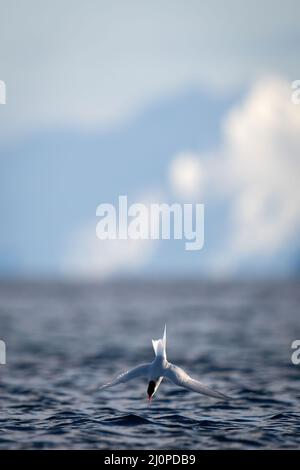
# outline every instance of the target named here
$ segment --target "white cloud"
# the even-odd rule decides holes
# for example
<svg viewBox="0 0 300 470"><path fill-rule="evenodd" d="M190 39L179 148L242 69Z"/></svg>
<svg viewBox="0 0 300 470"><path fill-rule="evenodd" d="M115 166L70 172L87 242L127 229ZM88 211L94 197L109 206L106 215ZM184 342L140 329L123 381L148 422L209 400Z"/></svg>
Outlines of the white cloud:
<svg viewBox="0 0 300 470"><path fill-rule="evenodd" d="M223 242L223 235L219 235L218 244L208 264L208 269L220 275L233 271L246 263L255 261L256 267L262 261L278 256L283 249L286 253L299 237L300 225L300 107L292 103L290 83L278 78L271 77L256 82L242 103L231 110L225 118L223 129L223 144L216 154L204 159L198 154L199 163L202 168L202 186L205 190L204 203L209 202L211 207L221 201L227 203L222 216L229 219L229 238ZM180 182L180 170L179 172L174 181ZM192 158L197 158L195 153Z"/></svg>
<svg viewBox="0 0 300 470"><path fill-rule="evenodd" d="M172 191L182 200L196 198L213 207L221 200L223 207L222 224L227 217L229 228L229 235L225 231L218 234L214 252L206 264L209 273L221 276L232 273L241 266L249 266L249 262L257 266L264 260L276 257L289 246L293 246L300 231L300 106L292 104L290 83L273 77L256 82L242 102L228 113L223 123L223 142L217 153L209 158L193 152L182 152L174 156L168 171L168 180L170 184L165 193L152 193L136 200L147 204L153 202L167 202ZM79 231L69 244L67 260L65 266L68 273L100 278L106 278L118 273L134 270L148 263L153 256L157 247L157 242L149 240L121 240L100 242L96 237L94 224Z"/></svg>
<svg viewBox="0 0 300 470"><path fill-rule="evenodd" d="M134 273L150 261L158 246L159 241L155 240L130 239L100 240L96 235L96 227L99 220L95 218L95 220L77 229L67 241L66 251L63 257L62 271L65 276L70 277L104 280L123 273ZM163 198L162 192L153 190L134 201L143 204L147 207L153 202L160 202ZM119 228L127 231L127 224ZM118 217L118 207L116 207L116 213ZM147 215L143 216L150 217L150 210Z"/></svg>
<svg viewBox="0 0 300 470"><path fill-rule="evenodd" d="M97 239L95 231L95 224L90 223L76 232L68 242L67 251L64 258L62 268L63 274L69 277L89 278L103 280L109 278L114 275L124 272L129 273L134 271L145 264L151 257L155 246L151 240L101 240Z"/></svg>
<svg viewBox="0 0 300 470"><path fill-rule="evenodd" d="M233 233L233 243L238 251L245 252L249 255L262 253L271 254L280 249L285 244L290 242L300 228L300 108L291 103L291 93L290 84L278 79L267 79L257 84L242 105L231 112L227 119L225 127L225 149L226 157L225 161L231 174L231 181L235 195L232 209Z"/></svg>
<svg viewBox="0 0 300 470"><path fill-rule="evenodd" d="M175 194L184 199L190 199L192 200L200 196L203 191L203 186L205 179L203 166L197 154L196 153L185 151L187 152L181 152L174 156L169 168L169 181Z"/></svg>
<svg viewBox="0 0 300 470"><path fill-rule="evenodd" d="M3 114L0 131L2 135L51 126L105 127L113 125L133 114L141 107L159 97L190 87L199 86L216 91L230 90L249 83L265 72L284 74L294 81L299 70L297 45L300 3L296 0L287 0L284 6L278 1L248 2L247 9L241 1L233 0L223 2L212 0L205 2L176 0L142 2L137 0L121 1L90 0L85 2L77 0L54 0L50 2L12 0L1 5L0 26L0 47L1 79L7 83L7 106L2 110ZM271 13L267 15L258 15L261 8Z"/></svg>

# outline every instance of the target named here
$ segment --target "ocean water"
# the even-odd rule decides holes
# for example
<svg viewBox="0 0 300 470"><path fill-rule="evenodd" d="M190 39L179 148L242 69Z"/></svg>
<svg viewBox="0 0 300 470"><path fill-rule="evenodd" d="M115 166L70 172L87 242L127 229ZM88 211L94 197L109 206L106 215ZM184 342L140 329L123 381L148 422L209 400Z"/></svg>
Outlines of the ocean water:
<svg viewBox="0 0 300 470"><path fill-rule="evenodd" d="M0 283L0 338L7 343L7 365L0 365L0 449L292 449L300 447L300 367L291 363L291 341L300 338L300 291L298 282L273 283L134 282L124 281L104 284L54 283ZM150 362L153 358L151 339L161 337L165 322L168 328L167 341L168 359L184 368L194 376L218 390L235 398L225 403L182 389L164 380L150 406L146 398L147 384L142 378L101 392L98 387L119 373L141 362Z"/></svg>

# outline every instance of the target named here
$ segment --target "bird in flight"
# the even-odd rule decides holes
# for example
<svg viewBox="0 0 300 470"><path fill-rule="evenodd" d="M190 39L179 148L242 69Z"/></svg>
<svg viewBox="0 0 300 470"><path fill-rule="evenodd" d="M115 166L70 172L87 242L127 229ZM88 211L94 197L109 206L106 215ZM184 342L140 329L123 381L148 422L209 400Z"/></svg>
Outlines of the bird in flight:
<svg viewBox="0 0 300 470"><path fill-rule="evenodd" d="M145 377L148 381L148 386L147 390L148 400L150 401L156 392L164 377L170 380L175 384L192 391L222 400L227 400L231 398L214 390L189 376L184 370L168 361L166 355L166 326L165 326L163 338L156 340L152 340L155 356L154 360L148 364L142 364L121 374L110 382L100 387L100 389L103 389L127 382L138 377Z"/></svg>

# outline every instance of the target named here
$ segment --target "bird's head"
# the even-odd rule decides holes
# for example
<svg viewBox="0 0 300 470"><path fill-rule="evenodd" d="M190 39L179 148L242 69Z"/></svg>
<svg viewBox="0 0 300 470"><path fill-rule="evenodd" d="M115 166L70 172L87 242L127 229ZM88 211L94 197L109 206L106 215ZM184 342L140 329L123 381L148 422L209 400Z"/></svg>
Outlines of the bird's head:
<svg viewBox="0 0 300 470"><path fill-rule="evenodd" d="M147 393L148 395L148 400L150 401L152 397L155 390L155 385L156 385L154 381L152 380L151 380L148 385Z"/></svg>

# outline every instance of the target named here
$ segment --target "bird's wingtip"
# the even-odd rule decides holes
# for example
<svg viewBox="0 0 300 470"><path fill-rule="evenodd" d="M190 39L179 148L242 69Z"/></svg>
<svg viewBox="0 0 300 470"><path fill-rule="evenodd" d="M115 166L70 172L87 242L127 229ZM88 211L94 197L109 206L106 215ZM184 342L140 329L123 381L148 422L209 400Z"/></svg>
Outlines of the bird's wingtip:
<svg viewBox="0 0 300 470"><path fill-rule="evenodd" d="M223 395L219 398L222 399L224 401L231 401L235 399L235 398L224 394L220 394Z"/></svg>
<svg viewBox="0 0 300 470"><path fill-rule="evenodd" d="M102 390L107 388L111 385L109 384L103 384L105 385L100 385L102 386L98 387L98 390Z"/></svg>

